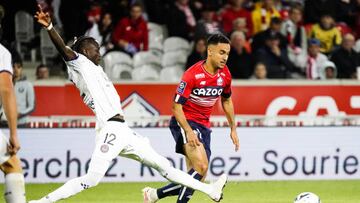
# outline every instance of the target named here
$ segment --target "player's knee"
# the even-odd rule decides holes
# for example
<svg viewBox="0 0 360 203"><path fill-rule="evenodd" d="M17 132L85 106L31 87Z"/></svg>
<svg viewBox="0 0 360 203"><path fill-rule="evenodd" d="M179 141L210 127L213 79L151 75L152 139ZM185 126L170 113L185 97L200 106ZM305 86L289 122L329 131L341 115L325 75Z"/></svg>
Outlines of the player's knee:
<svg viewBox="0 0 360 203"><path fill-rule="evenodd" d="M200 162L195 164L194 163L194 168L199 174L203 176L207 173L208 169L208 163L204 162Z"/></svg>
<svg viewBox="0 0 360 203"><path fill-rule="evenodd" d="M5 162L1 165L1 169L5 174L16 173L22 173L22 169L20 160L19 159L15 154L14 156L12 156Z"/></svg>

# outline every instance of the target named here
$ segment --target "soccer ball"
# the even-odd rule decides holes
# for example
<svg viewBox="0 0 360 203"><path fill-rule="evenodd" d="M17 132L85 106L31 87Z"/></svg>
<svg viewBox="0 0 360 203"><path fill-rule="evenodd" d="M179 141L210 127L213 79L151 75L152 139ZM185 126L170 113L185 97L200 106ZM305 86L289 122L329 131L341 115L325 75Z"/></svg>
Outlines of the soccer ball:
<svg viewBox="0 0 360 203"><path fill-rule="evenodd" d="M315 194L310 192L304 192L300 194L295 198L294 203L321 203L321 201L319 197Z"/></svg>

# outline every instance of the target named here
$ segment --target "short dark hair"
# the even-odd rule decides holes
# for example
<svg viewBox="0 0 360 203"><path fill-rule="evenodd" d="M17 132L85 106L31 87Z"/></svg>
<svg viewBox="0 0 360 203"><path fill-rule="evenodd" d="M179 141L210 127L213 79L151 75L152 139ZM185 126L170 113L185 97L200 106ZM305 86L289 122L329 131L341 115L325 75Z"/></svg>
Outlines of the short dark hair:
<svg viewBox="0 0 360 203"><path fill-rule="evenodd" d="M36 69L36 75L40 74L39 73L39 70L42 68L47 68L49 70L48 66L46 66L46 65L41 63L41 64L38 65Z"/></svg>
<svg viewBox="0 0 360 203"><path fill-rule="evenodd" d="M224 35L220 33L218 34L214 34L209 36L207 40L207 44L208 46L211 45L216 45L220 43L230 44L230 42L229 38Z"/></svg>
<svg viewBox="0 0 360 203"><path fill-rule="evenodd" d="M142 4L138 3L140 2L136 2L132 4L131 3L130 10L134 8L135 7L139 7L143 10L144 10Z"/></svg>
<svg viewBox="0 0 360 203"><path fill-rule="evenodd" d="M278 25L282 23L282 22L281 18L277 17L272 17L271 20L270 24L273 25Z"/></svg>
<svg viewBox="0 0 360 203"><path fill-rule="evenodd" d="M291 13L295 11L293 10L297 10L301 12L302 14L303 12L303 6L299 3L294 3L292 4L291 5L289 13L290 12Z"/></svg>
<svg viewBox="0 0 360 203"><path fill-rule="evenodd" d="M97 44L96 40L92 37L86 36L82 36L78 38L74 41L72 46L71 47L73 50L79 53L85 46L89 43Z"/></svg>

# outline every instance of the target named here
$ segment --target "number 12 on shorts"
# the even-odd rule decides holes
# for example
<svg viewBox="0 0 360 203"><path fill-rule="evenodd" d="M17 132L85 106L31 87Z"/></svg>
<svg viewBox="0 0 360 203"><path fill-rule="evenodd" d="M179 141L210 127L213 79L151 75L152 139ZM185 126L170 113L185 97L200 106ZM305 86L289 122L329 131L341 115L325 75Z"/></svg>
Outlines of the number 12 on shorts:
<svg viewBox="0 0 360 203"><path fill-rule="evenodd" d="M111 134L107 133L105 137L104 142L105 144L114 145L112 142L116 139L116 135L112 133Z"/></svg>

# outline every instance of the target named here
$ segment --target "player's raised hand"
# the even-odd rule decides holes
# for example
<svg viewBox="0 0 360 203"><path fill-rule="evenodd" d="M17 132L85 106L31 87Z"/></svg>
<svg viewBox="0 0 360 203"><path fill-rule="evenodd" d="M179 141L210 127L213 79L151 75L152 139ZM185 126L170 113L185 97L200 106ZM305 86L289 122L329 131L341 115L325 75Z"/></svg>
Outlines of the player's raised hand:
<svg viewBox="0 0 360 203"><path fill-rule="evenodd" d="M18 139L16 135L11 135L9 139L8 150L9 154L13 155L17 153L20 149L20 144Z"/></svg>
<svg viewBox="0 0 360 203"><path fill-rule="evenodd" d="M38 3L38 10L34 16L36 18L38 23L42 25L44 27L48 27L51 23L51 18L49 13L48 12L44 13L40 5Z"/></svg>
<svg viewBox="0 0 360 203"><path fill-rule="evenodd" d="M185 132L187 140L190 146L193 147L200 146L201 144L197 136L193 130L190 130Z"/></svg>
<svg viewBox="0 0 360 203"><path fill-rule="evenodd" d="M236 128L235 130L231 130L231 132L230 136L234 145L235 145L235 151L238 151L240 146L239 141L238 134L237 136Z"/></svg>

